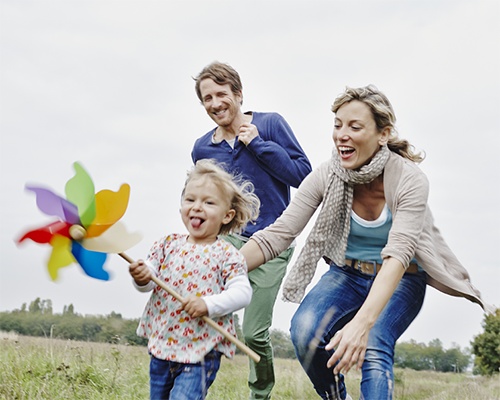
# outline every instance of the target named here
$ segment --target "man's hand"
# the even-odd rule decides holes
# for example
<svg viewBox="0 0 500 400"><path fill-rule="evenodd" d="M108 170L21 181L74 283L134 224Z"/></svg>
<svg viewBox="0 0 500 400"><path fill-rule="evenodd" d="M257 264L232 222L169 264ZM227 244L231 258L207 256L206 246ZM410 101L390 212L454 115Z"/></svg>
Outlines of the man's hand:
<svg viewBox="0 0 500 400"><path fill-rule="evenodd" d="M238 140L246 146L250 145L249 144L254 138L259 136L258 128L254 125L249 123L244 123L240 126L238 136Z"/></svg>

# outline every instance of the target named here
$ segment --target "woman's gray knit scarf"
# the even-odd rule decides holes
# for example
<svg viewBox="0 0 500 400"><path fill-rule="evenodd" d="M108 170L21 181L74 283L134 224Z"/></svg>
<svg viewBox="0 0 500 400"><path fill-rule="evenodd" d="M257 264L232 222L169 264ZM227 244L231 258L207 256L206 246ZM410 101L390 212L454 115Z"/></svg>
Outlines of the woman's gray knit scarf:
<svg viewBox="0 0 500 400"><path fill-rule="evenodd" d="M354 185L368 183L372 181L382 173L389 158L390 151L386 146L382 146L369 164L364 166L359 170L349 170L342 167L336 149L334 149L330 168L329 182L324 195L323 205L317 219L295 264L287 277L283 289L283 300L298 303L303 299L306 288L313 278L319 260L324 256L337 265L344 265L347 240L350 228L350 217L352 206Z"/></svg>

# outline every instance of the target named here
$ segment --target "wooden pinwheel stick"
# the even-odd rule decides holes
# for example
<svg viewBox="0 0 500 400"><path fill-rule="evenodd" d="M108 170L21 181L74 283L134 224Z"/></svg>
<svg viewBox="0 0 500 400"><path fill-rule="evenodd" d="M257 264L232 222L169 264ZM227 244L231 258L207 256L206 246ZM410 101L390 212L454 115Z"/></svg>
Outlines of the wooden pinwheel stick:
<svg viewBox="0 0 500 400"><path fill-rule="evenodd" d="M245 353L253 360L257 363L260 361L260 356L239 340L234 336L225 330L209 317L203 315L202 319L209 325L216 330ZM184 298L179 294L168 286L162 281L155 276L152 276L152 280L159 286L175 298L181 302L184 302ZM126 254L122 252L117 254L120 256L130 264L135 261Z"/></svg>

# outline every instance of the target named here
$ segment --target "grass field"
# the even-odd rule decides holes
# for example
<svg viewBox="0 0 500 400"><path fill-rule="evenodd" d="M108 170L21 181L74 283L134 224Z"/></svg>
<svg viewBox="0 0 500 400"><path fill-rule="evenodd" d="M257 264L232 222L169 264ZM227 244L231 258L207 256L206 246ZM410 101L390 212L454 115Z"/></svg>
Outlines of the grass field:
<svg viewBox="0 0 500 400"><path fill-rule="evenodd" d="M148 399L148 356L145 347L68 341L40 338L7 336L0 340L0 399L55 399L93 399L97 400L110 399ZM478 400L500 400L500 379L498 375L490 378L448 373L420 372L409 370L395 370L395 399ZM249 398L246 380L248 369L248 362L246 357L238 356L233 360L223 359L222 365L215 382L209 391L208 400L236 400ZM297 400L318 399L309 381L296 360L276 359L277 382L273 395L273 400ZM360 375L355 372L350 372L347 377L348 390L353 399L358 398Z"/></svg>

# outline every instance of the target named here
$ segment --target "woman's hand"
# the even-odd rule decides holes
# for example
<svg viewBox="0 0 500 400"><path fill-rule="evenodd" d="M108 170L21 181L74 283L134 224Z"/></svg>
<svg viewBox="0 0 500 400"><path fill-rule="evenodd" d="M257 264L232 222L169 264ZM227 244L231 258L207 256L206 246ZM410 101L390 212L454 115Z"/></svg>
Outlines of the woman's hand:
<svg viewBox="0 0 500 400"><path fill-rule="evenodd" d="M405 271L401 262L394 258L390 257L384 260L383 266L377 275L365 301L353 319L340 330L335 335L330 342L325 348L329 350L336 348L334 353L327 363L328 368L335 365L334 373L347 373L354 364L359 370L363 363L366 351L369 333L375 322L397 287Z"/></svg>
<svg viewBox="0 0 500 400"><path fill-rule="evenodd" d="M335 349L334 353L327 363L327 367L335 366L334 371L335 374L342 373L346 374L354 364L359 371L363 363L367 346L369 331L370 329L367 324L357 322L355 318L342 329L337 332L326 347L327 350Z"/></svg>

